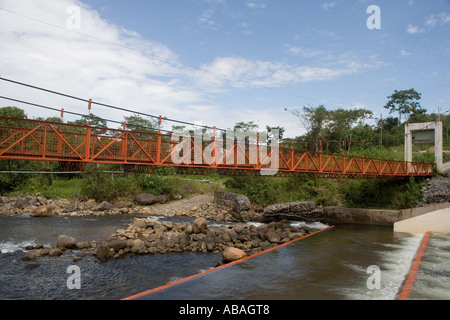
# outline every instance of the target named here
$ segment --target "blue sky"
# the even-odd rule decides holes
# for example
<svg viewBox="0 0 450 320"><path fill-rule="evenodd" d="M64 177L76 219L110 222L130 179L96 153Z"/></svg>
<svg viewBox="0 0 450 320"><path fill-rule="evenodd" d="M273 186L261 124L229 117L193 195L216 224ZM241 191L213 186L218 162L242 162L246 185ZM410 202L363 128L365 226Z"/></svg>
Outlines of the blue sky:
<svg viewBox="0 0 450 320"><path fill-rule="evenodd" d="M263 129L267 125L285 127L290 138L302 134L305 130L289 111L322 104L329 109L342 108L368 108L377 116L390 116L383 106L394 91L413 88L422 94L422 106L433 112L450 110L450 0L349 1L238 0L96 0L90 1L68 0L0 0L0 42L9 44L0 48L0 74L5 77L96 100L171 118L228 128L240 121L255 121ZM0 82L0 91L16 98L25 95L40 103L56 104L83 111L84 107L53 97L25 91ZM366 11L371 4L380 8L381 28L371 30L365 25L371 14ZM70 16L66 9L72 5L80 7L79 26L67 30L67 20ZM92 112L120 120L124 114L99 109ZM26 107L29 115L34 116L36 111Z"/></svg>

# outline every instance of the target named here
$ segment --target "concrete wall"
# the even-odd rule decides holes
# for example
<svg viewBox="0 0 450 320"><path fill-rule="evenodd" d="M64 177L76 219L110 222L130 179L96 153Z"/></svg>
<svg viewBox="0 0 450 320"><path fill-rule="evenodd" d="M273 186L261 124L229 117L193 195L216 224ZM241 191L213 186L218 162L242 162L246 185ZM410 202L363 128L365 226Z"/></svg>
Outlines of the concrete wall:
<svg viewBox="0 0 450 320"><path fill-rule="evenodd" d="M395 210L364 209L353 208L335 207L328 207L323 209L323 219L324 223L336 225L337 224L354 224L377 225L381 225L392 226L396 222L401 220L402 216L401 211Z"/></svg>
<svg viewBox="0 0 450 320"><path fill-rule="evenodd" d="M401 210L401 220L408 219L414 217L431 212L442 209L446 208L450 208L450 203L442 203L440 204L434 204L421 207L406 209Z"/></svg>
<svg viewBox="0 0 450 320"><path fill-rule="evenodd" d="M447 234L450 233L450 208L445 208L408 219L400 221L394 223L394 232L398 232L417 233L422 234L428 232L434 232Z"/></svg>

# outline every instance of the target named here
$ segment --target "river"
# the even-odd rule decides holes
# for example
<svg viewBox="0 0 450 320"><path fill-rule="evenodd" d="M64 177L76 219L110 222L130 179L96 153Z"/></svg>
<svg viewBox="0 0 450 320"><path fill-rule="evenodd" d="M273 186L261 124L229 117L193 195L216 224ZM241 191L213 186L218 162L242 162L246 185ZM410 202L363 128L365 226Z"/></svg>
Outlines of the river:
<svg viewBox="0 0 450 320"><path fill-rule="evenodd" d="M258 300L262 299L279 300L392 300L396 298L422 240L422 236L393 232L390 227L370 226L340 225L334 228L245 261L207 274L142 297L143 299L166 300L211 299L216 300L241 299ZM220 254L180 253L132 256L100 262L95 257L87 256L75 263L72 259L79 254L75 251L58 257L39 257L34 264L20 259L29 244L55 245L57 236L64 234L75 237L79 241L100 241L124 225L132 222L134 217L125 215L97 217L65 217L33 218L25 215L10 217L0 216L0 300L113 300L125 298L213 268L220 259ZM450 299L450 235L432 235L411 293L410 299ZM80 268L80 289L69 289L67 282L72 273L68 272L68 267L74 265ZM327 226L316 224L315 228L320 229Z"/></svg>

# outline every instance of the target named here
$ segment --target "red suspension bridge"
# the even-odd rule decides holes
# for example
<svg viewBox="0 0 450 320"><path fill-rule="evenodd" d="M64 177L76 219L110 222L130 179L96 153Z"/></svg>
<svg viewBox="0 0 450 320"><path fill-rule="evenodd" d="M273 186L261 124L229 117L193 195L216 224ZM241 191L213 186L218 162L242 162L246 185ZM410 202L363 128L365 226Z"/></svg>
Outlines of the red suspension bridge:
<svg viewBox="0 0 450 320"><path fill-rule="evenodd" d="M427 177L433 174L433 163L418 163L331 154L295 149L292 140L290 146L281 145L273 148L259 141L247 140L243 143L234 139L230 142L219 139L220 135L214 134L212 140L206 142L201 139L189 138L184 140L188 147L183 149L182 159L196 159L196 161L173 161L179 157L180 149L172 135L164 133L160 130L153 133L127 130L125 124L122 129L100 128L87 125L79 125L35 120L0 117L0 160L50 161L59 163L59 171L84 171L86 164L96 163L121 165L125 171L152 173L156 167L175 167L179 173L192 174L208 174L212 169L220 174L237 175L258 175L265 170L271 170L271 176L295 176L333 178L392 179L405 179L411 177ZM94 104L101 106L159 119L160 129L163 118L92 101L8 79L0 78L2 81L88 103L89 111ZM3 99L63 113L80 114L11 98L0 96ZM181 124L196 125L185 121L163 119ZM272 163L268 164L268 158L277 159L275 169ZM260 148L264 148L265 152L259 153ZM201 128L217 129L205 126Z"/></svg>
<svg viewBox="0 0 450 320"><path fill-rule="evenodd" d="M193 163L188 161L182 163L173 160L175 154L179 154L176 141L172 141L170 134L153 133L94 127L60 123L0 117L0 123L7 123L9 126L0 126L0 159L36 161L59 161L61 171L83 171L86 164L97 163L122 165L126 171L143 172L152 172L155 167L176 167L179 173L194 174L206 174L213 168L221 174L242 175L257 175L260 171L271 167L258 156L259 152L250 152L252 148L258 150L260 146L257 141L256 146L240 144L236 141L220 152L219 146L225 141L215 140L217 147L210 150L211 143L199 142L190 137L190 148L184 151L183 158L194 159L196 153L202 161ZM330 154L294 149L292 143L289 147L267 148L267 156L278 156L277 176L295 176L337 178L390 179L402 179L410 177L432 176L433 165L426 163L417 163ZM242 152L244 161L238 161L238 152ZM221 156L210 157L218 151Z"/></svg>

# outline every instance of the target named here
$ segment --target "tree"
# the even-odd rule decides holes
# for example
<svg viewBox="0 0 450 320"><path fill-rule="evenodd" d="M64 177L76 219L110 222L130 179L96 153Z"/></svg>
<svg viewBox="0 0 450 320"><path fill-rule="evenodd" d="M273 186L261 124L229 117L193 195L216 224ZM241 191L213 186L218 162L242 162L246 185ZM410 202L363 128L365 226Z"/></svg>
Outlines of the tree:
<svg viewBox="0 0 450 320"><path fill-rule="evenodd" d="M336 140L340 142L344 140L348 140L347 146L349 152L351 147L352 142L353 126L358 123L362 125L363 121L373 115L372 111L364 109L353 109L349 110L340 108L340 109L329 111L329 117L330 121L329 128L331 134Z"/></svg>
<svg viewBox="0 0 450 320"><path fill-rule="evenodd" d="M290 112L298 118L307 132L305 138L309 145L314 145L317 152L319 148L319 141L325 139L325 131L326 125L329 120L329 113L323 105L316 108L310 107L304 107L302 112L295 110Z"/></svg>
<svg viewBox="0 0 450 320"><path fill-rule="evenodd" d="M236 123L234 127L234 130L238 130L238 129L243 131L244 132L257 131L258 127L259 126L252 121L251 121L247 123L241 121L241 122Z"/></svg>
<svg viewBox="0 0 450 320"><path fill-rule="evenodd" d="M138 115L130 115L132 116L124 117L126 123L126 127L128 130L141 132L145 132L158 133L159 121L158 119L146 119Z"/></svg>
<svg viewBox="0 0 450 320"><path fill-rule="evenodd" d="M7 106L9 107L6 107L0 108L0 117L5 117L19 119L27 119L27 116L23 110L17 107ZM16 121L12 120L0 119L0 125L3 126L17 127L19 125Z"/></svg>
<svg viewBox="0 0 450 320"><path fill-rule="evenodd" d="M272 132L272 130L278 130L278 143L282 141L284 134L285 130L286 129L280 126L274 127L266 126L266 128L268 136L268 143L271 143L273 135Z"/></svg>
<svg viewBox="0 0 450 320"><path fill-rule="evenodd" d="M101 129L100 128L107 128L107 121L91 113L91 114L87 115L83 115L81 119L75 121L74 123L78 125L87 126L89 123L91 127L99 128L100 129L92 129L91 134L99 135L107 132L107 130Z"/></svg>
<svg viewBox="0 0 450 320"><path fill-rule="evenodd" d="M399 121L401 124L401 118L403 114L408 122L410 115L419 114L424 114L427 110L421 107L419 100L421 99L421 94L413 89L408 90L403 90L399 91L395 90L393 94L387 98L389 99L388 103L383 107L390 110L390 114L394 112L398 112L399 116Z"/></svg>

